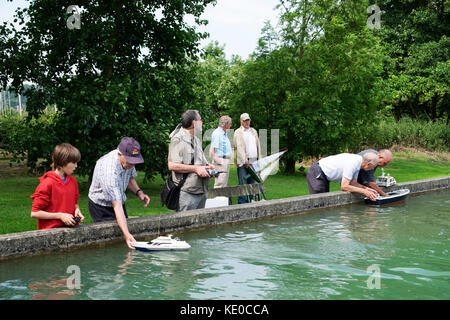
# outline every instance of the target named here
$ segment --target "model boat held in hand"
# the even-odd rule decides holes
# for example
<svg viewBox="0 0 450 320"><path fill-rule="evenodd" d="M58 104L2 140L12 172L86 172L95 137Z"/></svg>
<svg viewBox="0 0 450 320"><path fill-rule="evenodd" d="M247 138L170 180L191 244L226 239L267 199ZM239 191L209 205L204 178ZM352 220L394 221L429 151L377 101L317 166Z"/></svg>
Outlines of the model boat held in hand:
<svg viewBox="0 0 450 320"><path fill-rule="evenodd" d="M391 204L403 201L405 200L410 191L409 189L402 189L394 191L388 193L388 196L381 196L379 195L375 201L373 201L366 197L364 199L366 204L373 205L384 205Z"/></svg>
<svg viewBox="0 0 450 320"><path fill-rule="evenodd" d="M161 236L149 242L130 242L131 245L138 250L146 252L153 251L162 251L183 250L187 250L191 247L186 241L182 241L177 238L172 239L172 235L171 234L167 236Z"/></svg>

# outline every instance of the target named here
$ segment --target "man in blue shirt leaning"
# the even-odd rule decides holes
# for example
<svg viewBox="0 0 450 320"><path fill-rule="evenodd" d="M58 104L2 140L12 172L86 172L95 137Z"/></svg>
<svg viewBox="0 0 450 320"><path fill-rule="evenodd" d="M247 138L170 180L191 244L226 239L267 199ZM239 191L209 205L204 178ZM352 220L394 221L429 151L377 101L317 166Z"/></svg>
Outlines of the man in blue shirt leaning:
<svg viewBox="0 0 450 320"><path fill-rule="evenodd" d="M224 116L220 117L219 122L219 126L212 134L211 140L210 155L212 158L215 169L220 172L219 176L215 179L214 188L222 188L227 186L229 175L229 165L232 154L231 143L227 136L227 130L231 128L232 123L232 119L228 116Z"/></svg>
<svg viewBox="0 0 450 320"><path fill-rule="evenodd" d="M376 155L378 159L377 164L373 170L363 171L365 170L360 170L357 181L360 185L365 185L375 190L382 196L387 196L388 194L383 191L376 183L375 180L374 173L377 167L384 167L388 165L392 161L393 157L392 152L387 149L383 149L378 151L371 149L367 149L357 154L362 156L367 153L372 153Z"/></svg>

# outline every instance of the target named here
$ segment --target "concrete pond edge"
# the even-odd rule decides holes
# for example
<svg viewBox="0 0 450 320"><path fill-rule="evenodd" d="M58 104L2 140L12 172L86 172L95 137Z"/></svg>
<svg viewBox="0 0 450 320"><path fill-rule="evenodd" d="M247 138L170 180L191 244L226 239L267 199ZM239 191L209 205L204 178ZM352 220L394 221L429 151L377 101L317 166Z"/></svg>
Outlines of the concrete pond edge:
<svg viewBox="0 0 450 320"><path fill-rule="evenodd" d="M334 207L363 202L363 196L347 192L337 191L328 193L262 201L252 203L235 205L218 208L212 208L170 213L165 214L128 219L128 227L131 233L138 241L143 238L155 235L191 229L209 227L224 224L245 221L250 221L267 217L280 215L305 213L315 209ZM121 240L124 242L122 233L116 221L81 225L73 228L59 228L15 233L0 235L0 260L48 252L60 251L93 245L104 244ZM450 176L400 183L385 189L391 191L407 188L413 194L446 189L450 188Z"/></svg>

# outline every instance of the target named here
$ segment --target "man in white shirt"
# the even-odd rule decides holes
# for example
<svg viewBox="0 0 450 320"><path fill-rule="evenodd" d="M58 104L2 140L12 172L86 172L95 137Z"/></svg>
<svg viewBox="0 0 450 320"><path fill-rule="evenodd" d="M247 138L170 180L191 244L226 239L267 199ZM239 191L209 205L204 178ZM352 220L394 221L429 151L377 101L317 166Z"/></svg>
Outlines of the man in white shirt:
<svg viewBox="0 0 450 320"><path fill-rule="evenodd" d="M239 185L257 183L252 177L244 178L249 175L247 168L254 161L261 159L260 143L256 129L250 127L250 122L251 120L247 112L240 115L241 127L235 131L233 139L234 148L236 149L236 162ZM238 203L245 203L251 200L246 197L242 196L238 198Z"/></svg>
<svg viewBox="0 0 450 320"><path fill-rule="evenodd" d="M360 169L367 171L369 170L373 170L377 164L378 158L374 153L367 153L362 156L360 155L345 153L331 156L322 159L312 165L309 169L307 175L308 186L310 194L329 192L329 181L341 181L341 190L343 191L354 192L362 194L373 200L377 199L378 192L369 187L364 186L358 183L357 180Z"/></svg>

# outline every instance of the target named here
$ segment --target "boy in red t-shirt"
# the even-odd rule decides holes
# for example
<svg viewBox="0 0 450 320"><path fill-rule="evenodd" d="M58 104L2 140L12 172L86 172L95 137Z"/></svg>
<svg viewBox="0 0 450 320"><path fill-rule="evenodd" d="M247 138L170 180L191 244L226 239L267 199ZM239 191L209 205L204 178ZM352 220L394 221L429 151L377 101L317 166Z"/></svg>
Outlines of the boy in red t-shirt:
<svg viewBox="0 0 450 320"><path fill-rule="evenodd" d="M76 226L78 222L83 222L84 218L77 203L79 197L79 193L77 181L72 175L74 171L77 167L77 163L81 160L81 155L78 149L67 143L63 143L56 146L52 153L52 170L44 174L40 179L40 183L31 197L33 200L31 214L31 218L38 219L38 229L47 229L64 226Z"/></svg>

